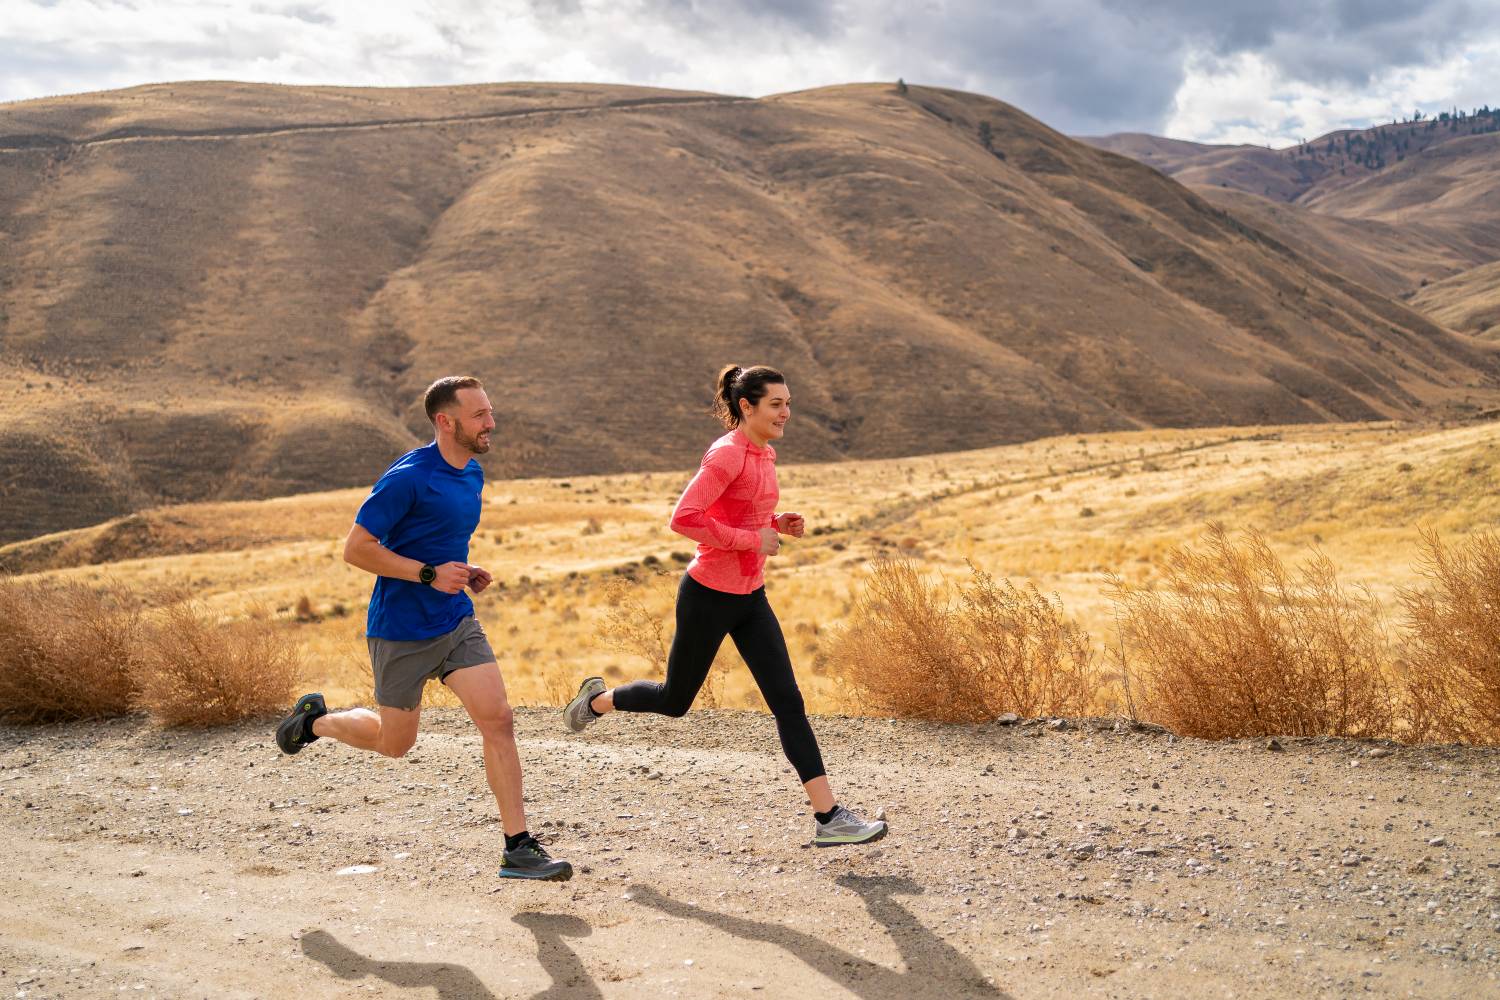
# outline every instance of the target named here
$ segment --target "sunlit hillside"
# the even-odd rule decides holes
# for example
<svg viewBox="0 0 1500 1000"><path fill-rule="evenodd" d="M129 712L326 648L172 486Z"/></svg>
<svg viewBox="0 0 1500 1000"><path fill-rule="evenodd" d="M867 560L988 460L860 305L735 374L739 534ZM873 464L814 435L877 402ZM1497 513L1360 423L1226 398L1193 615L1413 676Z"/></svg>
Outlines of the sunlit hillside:
<svg viewBox="0 0 1500 1000"><path fill-rule="evenodd" d="M1347 582L1366 585L1393 610L1397 588L1412 582L1419 525L1456 535L1495 524L1500 511L1500 427L1490 423L1441 428L1381 424L1246 428L1074 436L982 451L842 464L796 464L795 432L783 450L783 508L805 513L811 531L773 560L768 584L815 711L847 709L818 655L849 609L865 566L878 555L908 555L934 574L965 577L967 564L1057 593L1102 647L1111 639L1111 610L1103 589L1105 573L1149 581L1169 548L1194 538L1208 520L1265 531L1283 556L1294 558L1318 544L1340 564ZM618 680L644 672L646 661L602 644L601 631L612 597L634 596L667 624L673 585L692 545L665 528L670 508L686 472L491 482L472 560L493 570L501 584L475 599L518 702L556 702L590 671ZM232 617L262 605L302 639L314 663L309 683L342 700L370 696L362 628L370 578L340 562L340 542L364 491L348 490L275 500L162 508L104 525L0 548L4 568L23 577L121 582L139 593L187 587ZM716 671L712 688L729 707L758 706L759 700L744 670ZM727 643L721 665L737 662Z"/></svg>
<svg viewBox="0 0 1500 1000"><path fill-rule="evenodd" d="M952 90L875 84L830 87L757 99L579 84L367 89L195 82L0 105L0 392L1 542L83 526L162 504L275 497L362 484L429 430L416 400L432 378L462 369L486 380L505 436L485 461L492 476L580 475L673 469L698 457L703 396L718 365L772 361L787 371L801 405L800 453L808 460L871 459L999 445L1061 434L1168 427L1463 417L1500 404L1498 346L1451 332L1140 164L1070 139L1004 102ZM1478 168L1463 175L1458 215L1480 219L1487 174Z"/></svg>

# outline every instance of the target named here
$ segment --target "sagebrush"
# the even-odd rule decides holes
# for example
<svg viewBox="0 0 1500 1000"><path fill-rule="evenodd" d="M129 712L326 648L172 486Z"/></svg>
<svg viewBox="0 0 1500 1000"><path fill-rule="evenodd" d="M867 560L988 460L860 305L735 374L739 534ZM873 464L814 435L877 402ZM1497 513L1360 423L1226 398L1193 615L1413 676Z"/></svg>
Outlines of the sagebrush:
<svg viewBox="0 0 1500 1000"><path fill-rule="evenodd" d="M159 721L168 726L211 726L284 711L302 667L301 648L294 638L261 613L240 621L222 622L212 610L195 601L186 599L161 608L143 631L144 647L137 661L138 703Z"/></svg>
<svg viewBox="0 0 1500 1000"><path fill-rule="evenodd" d="M1116 578L1110 588L1121 630L1121 667L1143 715L1182 734L1217 739L1271 735L1391 736L1396 704L1388 669L1391 653L1381 609L1369 592L1348 590L1339 582L1335 565L1317 551L1297 570L1288 569L1259 533L1249 532L1237 543L1219 523L1208 527L1202 547L1183 546L1168 554L1162 579L1155 587L1131 586Z"/></svg>
<svg viewBox="0 0 1500 1000"><path fill-rule="evenodd" d="M141 596L110 586L98 589L76 584L43 584L0 580L0 715L21 722L51 722L111 717L143 709L165 725L214 725L284 710L302 662L297 642L264 617L229 623L200 603L162 594L149 595L160 607L143 610Z"/></svg>
<svg viewBox="0 0 1500 1000"><path fill-rule="evenodd" d="M1042 595L1034 586L1023 589L971 567L971 580L957 587L956 600L944 582L927 580L910 558L886 558L872 563L847 625L834 637L828 660L862 709L881 714L956 722L987 721L1008 710L1024 716L1084 714L1097 694L1098 678L1087 632L1066 616L1059 600Z"/></svg>
<svg viewBox="0 0 1500 1000"><path fill-rule="evenodd" d="M1423 530L1423 556L1419 566L1422 584L1398 592L1404 611L1403 678L1413 739L1433 738L1474 743L1500 743L1500 581L1500 535L1482 531L1453 546L1446 545L1433 530Z"/></svg>
<svg viewBox="0 0 1500 1000"><path fill-rule="evenodd" d="M117 716L133 710L137 693L136 665L143 630L142 615L131 596L118 588L98 590L75 584L49 585L0 580L0 715L22 722L54 722Z"/></svg>

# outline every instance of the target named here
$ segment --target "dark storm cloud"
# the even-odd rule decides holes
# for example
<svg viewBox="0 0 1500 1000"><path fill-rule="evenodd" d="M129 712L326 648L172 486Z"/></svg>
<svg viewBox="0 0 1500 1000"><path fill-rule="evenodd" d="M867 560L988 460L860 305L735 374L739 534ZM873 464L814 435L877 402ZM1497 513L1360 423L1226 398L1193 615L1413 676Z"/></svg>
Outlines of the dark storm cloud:
<svg viewBox="0 0 1500 1000"><path fill-rule="evenodd" d="M1101 0L1101 5L1132 18L1146 30L1172 38L1181 49L1201 48L1223 58L1249 52L1263 57L1292 79L1315 83L1340 82L1357 85L1367 83L1389 69L1434 63L1472 41L1474 30L1494 31L1497 11L1493 3L1478 4L1465 0L1226 0L1206 4L1189 0Z"/></svg>
<svg viewBox="0 0 1500 1000"><path fill-rule="evenodd" d="M545 79L645 84L757 96L836 83L893 79L973 90L999 97L1065 132L1160 131L1169 119L1181 122L1183 94L1198 94L1194 134L1207 134L1204 94L1219 121L1252 114L1273 133L1293 114L1313 114L1324 95L1341 104L1363 97L1367 114L1388 114L1395 75L1408 77L1401 100L1457 101L1464 95L1495 103L1488 87L1499 89L1500 0L1050 0L1042 5L1000 0L429 0L358 7L343 0L265 0L211 7L188 0L3 0L0 4L0 100L172 79L231 78L293 83L410 84ZM1453 63L1460 53L1468 67L1424 88L1409 84L1416 71ZM1233 107L1220 100L1221 79L1238 81ZM1245 105L1262 100L1265 114Z"/></svg>

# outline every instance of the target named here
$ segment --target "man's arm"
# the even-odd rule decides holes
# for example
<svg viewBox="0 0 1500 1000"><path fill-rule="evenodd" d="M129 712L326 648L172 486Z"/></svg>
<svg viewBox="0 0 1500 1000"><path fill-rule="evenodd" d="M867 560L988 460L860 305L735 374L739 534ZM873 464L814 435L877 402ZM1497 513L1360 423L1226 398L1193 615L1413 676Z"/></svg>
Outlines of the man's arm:
<svg viewBox="0 0 1500 1000"><path fill-rule="evenodd" d="M346 537L343 553L345 563L376 575L419 583L422 563L395 553L381 545L378 539L360 524L354 523ZM449 562L436 567L437 576L430 586L445 593L456 594L469 584L471 567L461 562Z"/></svg>

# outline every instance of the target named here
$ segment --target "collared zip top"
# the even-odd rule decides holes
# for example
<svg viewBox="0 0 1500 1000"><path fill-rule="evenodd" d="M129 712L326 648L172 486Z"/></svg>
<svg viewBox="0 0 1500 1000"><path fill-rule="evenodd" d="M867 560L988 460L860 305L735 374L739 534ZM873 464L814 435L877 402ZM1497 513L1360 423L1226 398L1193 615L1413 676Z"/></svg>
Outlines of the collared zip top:
<svg viewBox="0 0 1500 1000"><path fill-rule="evenodd" d="M676 505L670 523L671 530L698 542L697 551L686 572L699 583L720 592L748 594L763 586L765 557L759 551L761 529L772 526L779 492L775 470L776 452L771 446L757 446L738 427L716 440L704 455L700 467Z"/></svg>

